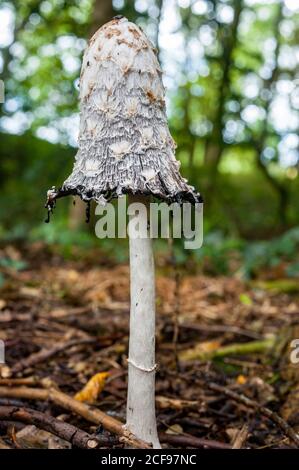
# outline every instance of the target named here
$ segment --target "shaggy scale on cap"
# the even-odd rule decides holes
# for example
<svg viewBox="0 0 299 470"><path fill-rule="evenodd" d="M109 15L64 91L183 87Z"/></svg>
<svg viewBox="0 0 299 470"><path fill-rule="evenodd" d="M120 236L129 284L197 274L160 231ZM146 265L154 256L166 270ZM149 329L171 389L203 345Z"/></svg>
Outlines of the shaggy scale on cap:
<svg viewBox="0 0 299 470"><path fill-rule="evenodd" d="M77 195L87 202L91 200L102 203L126 193L152 195L168 202L202 202L200 194L182 178L179 172L180 163L175 159L175 145L168 128L164 99L165 93L161 77L162 73L153 46L141 29L123 17L116 17L97 31L91 39L84 54L80 80L80 120L79 147L72 172L59 190L52 188L48 193L47 207L50 212L55 204L55 200L68 194Z"/></svg>

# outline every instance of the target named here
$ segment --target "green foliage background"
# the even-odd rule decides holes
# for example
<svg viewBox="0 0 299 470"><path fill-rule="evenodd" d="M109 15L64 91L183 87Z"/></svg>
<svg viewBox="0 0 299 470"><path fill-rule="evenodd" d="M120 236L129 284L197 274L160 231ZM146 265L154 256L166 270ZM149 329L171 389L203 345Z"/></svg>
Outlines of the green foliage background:
<svg viewBox="0 0 299 470"><path fill-rule="evenodd" d="M298 232L299 218L298 147L299 108L298 69L299 7L291 0L114 0L22 0L9 0L0 3L0 17L11 20L5 32L0 33L1 55L1 78L5 84L5 103L1 105L0 131L1 187L0 210L0 235L3 240L28 239L44 239L48 242L62 244L66 250L78 243L85 247L99 243L91 232L79 220L75 229L68 228L72 214L70 201L59 201L52 225L45 227L43 203L47 189L62 182L69 173L76 150L75 130L78 126L78 82L81 58L88 38L95 29L116 14L123 14L143 27L157 47L165 76L170 127L178 146L177 157L182 161L182 173L203 193L205 201L205 244L198 253L184 253L178 243L178 257L184 264L190 256L196 264L212 274L240 271L244 276L253 276L257 267L287 264L285 276L297 276L299 271L297 256L299 241ZM101 241L102 247L123 260L122 243L113 241Z"/></svg>

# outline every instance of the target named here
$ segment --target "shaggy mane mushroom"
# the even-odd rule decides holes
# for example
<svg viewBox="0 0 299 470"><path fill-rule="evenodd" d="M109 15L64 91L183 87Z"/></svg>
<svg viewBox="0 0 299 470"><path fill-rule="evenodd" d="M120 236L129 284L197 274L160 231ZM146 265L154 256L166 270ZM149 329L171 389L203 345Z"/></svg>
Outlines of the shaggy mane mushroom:
<svg viewBox="0 0 299 470"><path fill-rule="evenodd" d="M178 162L175 157L175 145L168 128L164 99L165 92L155 49L141 29L123 17L116 17L102 27L92 37L84 54L80 80L80 121L79 146L72 173L59 189L48 190L46 207L49 214L53 210L56 200L67 195L76 195L88 203L93 200L101 204L128 193L130 202L143 202L148 208L150 195L169 203L202 202L200 194L180 175ZM153 444L154 449L160 447L157 431L155 411L155 283L152 244L150 237L137 239L130 236L130 265L131 297L127 416L127 427L138 437ZM146 210L143 216L147 225L148 215Z"/></svg>

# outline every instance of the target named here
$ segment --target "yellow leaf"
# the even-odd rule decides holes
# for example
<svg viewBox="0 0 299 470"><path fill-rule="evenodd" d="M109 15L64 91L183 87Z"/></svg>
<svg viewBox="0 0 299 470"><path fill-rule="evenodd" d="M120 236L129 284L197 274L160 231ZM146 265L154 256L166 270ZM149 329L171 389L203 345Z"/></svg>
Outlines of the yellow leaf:
<svg viewBox="0 0 299 470"><path fill-rule="evenodd" d="M211 340L213 341L205 341L198 344L198 346L201 351L201 352L206 353L212 352L216 350L221 346L220 342L216 340Z"/></svg>
<svg viewBox="0 0 299 470"><path fill-rule="evenodd" d="M243 375L239 375L236 380L236 382L240 385L242 385L246 383L247 382L247 378Z"/></svg>
<svg viewBox="0 0 299 470"><path fill-rule="evenodd" d="M80 392L77 393L74 398L81 402L85 402L94 403L103 389L107 378L111 374L108 372L102 372L94 375L87 383Z"/></svg>

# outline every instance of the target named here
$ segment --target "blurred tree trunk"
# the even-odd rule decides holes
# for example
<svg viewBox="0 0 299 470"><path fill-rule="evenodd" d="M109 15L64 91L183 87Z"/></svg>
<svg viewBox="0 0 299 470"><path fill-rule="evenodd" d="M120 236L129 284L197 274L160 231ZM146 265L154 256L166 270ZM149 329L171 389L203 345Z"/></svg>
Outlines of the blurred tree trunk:
<svg viewBox="0 0 299 470"><path fill-rule="evenodd" d="M112 0L94 0L94 4L90 28L90 37L104 24L112 19L115 14L113 7ZM85 224L86 216L86 204L78 197L76 197L76 203L71 202L69 216L69 228L72 230L76 230L80 228ZM92 200L90 214L91 222L90 226L92 230L94 226L94 214L95 204Z"/></svg>
<svg viewBox="0 0 299 470"><path fill-rule="evenodd" d="M287 224L287 209L289 201L289 193L286 186L275 178L271 174L268 169L266 164L264 164L261 158L262 153L265 147L265 143L263 139L262 141L256 143L256 159L257 165L269 183L275 191L278 197L278 213L280 224L284 228Z"/></svg>
<svg viewBox="0 0 299 470"><path fill-rule="evenodd" d="M155 41L154 39L156 50L157 48L157 55L159 59L160 63L161 62L160 51L159 43L160 31L160 24L162 19L164 3L164 0L156 0L155 3L159 11L158 17L157 18L155 36Z"/></svg>
<svg viewBox="0 0 299 470"><path fill-rule="evenodd" d="M184 122L183 132L187 139L184 139L184 144L182 148L187 151L188 159L188 178L192 184L197 185L196 176L194 173L194 159L196 143L196 137L192 129L193 120L192 119L192 106L193 96L191 90L191 84L189 81L184 87L186 95L184 106L184 117L183 124ZM189 41L193 39L193 33L189 31L185 33L185 53L184 70L189 70L193 60L191 53L190 55ZM184 22L187 23L192 22L192 10L193 9L189 8L187 17L185 17Z"/></svg>
<svg viewBox="0 0 299 470"><path fill-rule="evenodd" d="M261 171L278 196L278 214L281 226L284 227L287 225L287 209L289 201L289 193L287 187L273 176L269 170L268 165L263 162L262 157L263 152L266 146L268 134L270 108L272 100L272 92L273 86L279 77L279 66L278 61L281 45L280 24L283 18L282 3L281 1L277 6L277 13L272 35L276 38L276 45L274 53L274 66L270 77L263 82L263 89L269 91L269 98L265 99L264 100L265 119L264 119L259 139L254 142L256 150L256 160L257 166Z"/></svg>
<svg viewBox="0 0 299 470"><path fill-rule="evenodd" d="M82 201L79 197L75 197L70 203L69 217L68 226L70 230L74 230L74 231L82 227L86 220L86 203Z"/></svg>
<svg viewBox="0 0 299 470"><path fill-rule="evenodd" d="M115 12L113 8L112 0L94 0L93 14L92 15L91 22L90 35L94 34L97 30L99 28L104 24L112 19L115 14Z"/></svg>
<svg viewBox="0 0 299 470"><path fill-rule="evenodd" d="M234 0L233 4L234 10L234 19L228 36L223 38L223 53L221 57L220 62L222 69L222 77L219 86L219 96L218 105L215 118L213 124L213 129L211 134L206 141L204 159L205 166L207 171L207 180L205 185L205 189L207 192L213 187L224 148L223 136L225 105L230 92L231 69L233 65L233 53L237 43L238 37L238 29L243 6L243 0Z"/></svg>

